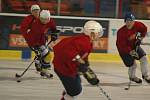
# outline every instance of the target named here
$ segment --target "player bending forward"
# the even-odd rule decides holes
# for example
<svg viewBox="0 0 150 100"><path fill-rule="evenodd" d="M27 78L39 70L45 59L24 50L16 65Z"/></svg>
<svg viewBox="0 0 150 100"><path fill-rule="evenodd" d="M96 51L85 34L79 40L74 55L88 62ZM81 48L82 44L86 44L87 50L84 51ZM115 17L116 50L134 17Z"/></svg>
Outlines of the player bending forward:
<svg viewBox="0 0 150 100"><path fill-rule="evenodd" d="M142 78L147 82L150 83L150 78L148 74L148 59L147 59L145 51L141 48L140 43L141 45L141 41L145 36L147 32L147 28L143 23L138 21L134 21L135 19L134 15L131 13L127 13L125 16L124 23L125 21L125 25L118 30L117 35L117 39L116 43L118 50L119 53L124 63L127 67L129 67L128 71L129 77L130 80L135 82L138 83L142 83L142 80L140 78L136 77L136 71L137 65L135 60L139 60L140 62L141 70L142 74Z"/></svg>
<svg viewBox="0 0 150 100"><path fill-rule="evenodd" d="M84 33L79 35L66 38L60 41L58 39L56 42L56 46L55 44L53 48L54 52L54 60L53 58L54 70L56 74L57 74L63 85L65 89L63 93L63 98L62 96L61 100L76 100L76 99L81 92L82 90L81 82L80 77L78 73L78 71L82 72L84 77L86 78L89 83L93 85L97 85L99 84L99 80L93 71L90 69L88 60L88 56L92 49L92 45L93 41L98 41L101 36L102 36L103 32L102 27L98 22L94 21L89 21L85 23L84 28Z"/></svg>
<svg viewBox="0 0 150 100"><path fill-rule="evenodd" d="M42 10L40 13L39 18L35 18L31 20L31 18L26 18L22 21L20 30L24 37L28 45L35 53L36 54L35 61L36 70L40 72L40 75L45 77L50 78L53 76L48 70L51 66L50 63L51 57L49 49L47 45L46 46L47 38L47 34L49 30L52 32L51 36L51 40L54 41L57 39L57 33L56 26L54 20L50 18L51 16L49 11L47 10ZM38 7L37 4L35 7L39 8Z"/></svg>

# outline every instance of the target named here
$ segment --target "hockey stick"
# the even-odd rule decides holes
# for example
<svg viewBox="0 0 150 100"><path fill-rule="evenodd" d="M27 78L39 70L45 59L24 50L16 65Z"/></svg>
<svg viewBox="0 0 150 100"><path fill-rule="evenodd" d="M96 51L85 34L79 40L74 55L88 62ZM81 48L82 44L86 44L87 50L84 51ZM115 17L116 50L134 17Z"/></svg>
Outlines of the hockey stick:
<svg viewBox="0 0 150 100"><path fill-rule="evenodd" d="M17 79L18 77L17 82L22 82L20 80L21 78L27 71L30 67L35 61L38 57L36 57L28 66L22 73L20 76L17 72L16 75L15 75Z"/></svg>
<svg viewBox="0 0 150 100"><path fill-rule="evenodd" d="M101 83L97 84L97 86L103 94L107 99L108 100L112 100L110 97L103 89L100 85L100 84Z"/></svg>
<svg viewBox="0 0 150 100"><path fill-rule="evenodd" d="M141 45L150 45L150 43L146 43L142 42Z"/></svg>
<svg viewBox="0 0 150 100"><path fill-rule="evenodd" d="M22 82L20 80L21 78L27 71L35 61L36 60L38 59L37 55L36 57L28 66L22 73L20 76L17 72L15 76L17 79L18 77L17 82ZM48 47L48 45L53 41L49 41L46 46Z"/></svg>
<svg viewBox="0 0 150 100"><path fill-rule="evenodd" d="M129 90L131 86L131 80L129 79L128 87L124 88L125 90Z"/></svg>

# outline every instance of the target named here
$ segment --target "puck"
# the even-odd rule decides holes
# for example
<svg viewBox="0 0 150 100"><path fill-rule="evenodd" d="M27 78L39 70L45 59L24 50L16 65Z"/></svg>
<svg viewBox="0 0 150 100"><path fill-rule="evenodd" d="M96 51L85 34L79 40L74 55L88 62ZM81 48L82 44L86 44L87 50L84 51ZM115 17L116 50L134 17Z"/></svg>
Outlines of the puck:
<svg viewBox="0 0 150 100"><path fill-rule="evenodd" d="M22 81L18 80L17 80L18 83Z"/></svg>
<svg viewBox="0 0 150 100"><path fill-rule="evenodd" d="M128 90L130 88L125 88L123 89Z"/></svg>

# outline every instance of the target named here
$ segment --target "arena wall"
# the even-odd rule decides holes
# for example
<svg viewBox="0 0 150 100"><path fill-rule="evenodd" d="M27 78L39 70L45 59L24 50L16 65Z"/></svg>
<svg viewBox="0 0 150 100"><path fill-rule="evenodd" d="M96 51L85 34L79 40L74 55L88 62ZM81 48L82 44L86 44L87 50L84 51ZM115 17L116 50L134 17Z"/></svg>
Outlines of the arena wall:
<svg viewBox="0 0 150 100"><path fill-rule="evenodd" d="M100 48L95 48L93 52L92 54L91 52L90 59L92 61L102 61L115 62L119 62L121 61L116 48L116 33L118 29L124 25L124 20L122 19L115 19L103 18L79 17L61 16L52 16L56 21L57 25L57 29L59 29L65 36L69 36L75 34L80 33L83 31L83 27L84 23L88 20L96 20L102 24L104 31L104 35L100 41L98 42L103 43ZM0 59L20 59L21 61L23 55L24 51L27 46L20 33L17 34L11 33L8 38L9 42L9 48L6 49L8 50L0 50ZM0 19L7 18L7 16L11 21L11 18L19 20L13 22L10 24L17 27L15 27L18 31L19 27L19 23L24 16L28 16L24 14L13 14L1 13L0 15ZM146 24L148 28L148 34L144 40L145 43L150 43L150 20L138 20L144 22L144 24ZM148 45L141 46L146 50L147 54L150 54L150 46ZM32 60L34 55L34 54L32 51L31 56ZM10 21L7 19L7 20L5 19L5 21ZM19 19L20 18L20 21Z"/></svg>

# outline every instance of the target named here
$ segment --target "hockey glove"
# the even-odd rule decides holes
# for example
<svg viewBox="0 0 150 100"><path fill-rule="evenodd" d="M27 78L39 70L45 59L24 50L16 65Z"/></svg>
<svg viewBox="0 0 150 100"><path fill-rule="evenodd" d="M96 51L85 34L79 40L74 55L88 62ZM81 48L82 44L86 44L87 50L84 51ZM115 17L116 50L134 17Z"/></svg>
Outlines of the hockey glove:
<svg viewBox="0 0 150 100"><path fill-rule="evenodd" d="M142 40L141 33L138 32L136 35L136 37L135 46L139 46L140 45Z"/></svg>
<svg viewBox="0 0 150 100"><path fill-rule="evenodd" d="M133 58L138 59L139 57L138 53L134 50L130 51L130 54Z"/></svg>
<svg viewBox="0 0 150 100"><path fill-rule="evenodd" d="M60 33L58 32L60 31L56 31L52 33L51 34L51 41L54 41L58 39Z"/></svg>
<svg viewBox="0 0 150 100"><path fill-rule="evenodd" d="M96 75L93 71L93 70L88 67L88 70L87 71L83 73L84 78L92 85L98 85L99 84L99 80Z"/></svg>
<svg viewBox="0 0 150 100"><path fill-rule="evenodd" d="M84 64L80 63L78 67L78 71L83 73L87 72L89 64L88 60L87 62L86 60Z"/></svg>
<svg viewBox="0 0 150 100"><path fill-rule="evenodd" d="M35 52L34 53L36 54L36 57L40 58L41 57L41 53L38 46L33 46L35 47L30 47L31 50Z"/></svg>

